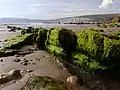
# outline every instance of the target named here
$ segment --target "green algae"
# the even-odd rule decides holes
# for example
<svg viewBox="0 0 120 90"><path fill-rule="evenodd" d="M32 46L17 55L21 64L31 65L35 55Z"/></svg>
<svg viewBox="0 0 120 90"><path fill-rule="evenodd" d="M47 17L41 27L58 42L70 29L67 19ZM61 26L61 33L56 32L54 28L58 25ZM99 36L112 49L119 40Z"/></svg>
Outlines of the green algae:
<svg viewBox="0 0 120 90"><path fill-rule="evenodd" d="M86 55L87 54L89 54L94 57L98 59L100 59L102 52L103 54L104 48L104 37L97 32L89 29L87 30L83 30L79 32L77 36L78 38L77 43L78 41L78 44L77 49L80 50L81 50L81 48L85 51L87 51Z"/></svg>
<svg viewBox="0 0 120 90"><path fill-rule="evenodd" d="M31 41L33 36L31 34L20 35L7 40L7 42L4 44L4 47L3 47L4 49L18 49L21 48L23 45L29 45L29 44L32 44L32 41ZM31 41L31 42L30 41Z"/></svg>

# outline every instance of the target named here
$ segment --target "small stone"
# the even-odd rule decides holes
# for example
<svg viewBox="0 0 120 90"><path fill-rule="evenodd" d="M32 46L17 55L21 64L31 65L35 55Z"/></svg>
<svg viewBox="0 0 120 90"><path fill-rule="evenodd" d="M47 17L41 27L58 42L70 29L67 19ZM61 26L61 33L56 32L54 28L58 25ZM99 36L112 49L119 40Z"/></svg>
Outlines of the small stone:
<svg viewBox="0 0 120 90"><path fill-rule="evenodd" d="M43 57L45 57L44 55Z"/></svg>
<svg viewBox="0 0 120 90"><path fill-rule="evenodd" d="M38 61L40 61L40 59L38 58L35 59Z"/></svg>
<svg viewBox="0 0 120 90"><path fill-rule="evenodd" d="M26 60L26 58L22 59L25 60Z"/></svg>
<svg viewBox="0 0 120 90"><path fill-rule="evenodd" d="M33 72L33 70L29 69L26 71L29 73Z"/></svg>
<svg viewBox="0 0 120 90"><path fill-rule="evenodd" d="M32 63L32 65L36 65L36 63Z"/></svg>
<svg viewBox="0 0 120 90"><path fill-rule="evenodd" d="M28 60L24 60L24 62L28 62Z"/></svg>
<svg viewBox="0 0 120 90"><path fill-rule="evenodd" d="M0 62L3 62L3 59L1 59Z"/></svg>
<svg viewBox="0 0 120 90"><path fill-rule="evenodd" d="M31 59L30 61L32 61Z"/></svg>
<svg viewBox="0 0 120 90"><path fill-rule="evenodd" d="M21 60L16 58L14 61L15 62L20 62Z"/></svg>
<svg viewBox="0 0 120 90"><path fill-rule="evenodd" d="M26 62L21 62L22 65L28 65L28 63Z"/></svg>
<svg viewBox="0 0 120 90"><path fill-rule="evenodd" d="M38 60L38 58L35 59Z"/></svg>

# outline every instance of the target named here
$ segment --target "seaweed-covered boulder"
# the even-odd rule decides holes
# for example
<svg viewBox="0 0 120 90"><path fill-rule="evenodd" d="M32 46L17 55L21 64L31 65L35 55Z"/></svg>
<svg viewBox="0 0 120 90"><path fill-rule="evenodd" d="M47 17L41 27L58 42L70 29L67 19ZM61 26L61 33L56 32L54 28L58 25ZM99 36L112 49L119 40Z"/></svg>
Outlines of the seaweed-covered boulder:
<svg viewBox="0 0 120 90"><path fill-rule="evenodd" d="M34 36L31 34L24 34L26 35L21 35L10 39L4 44L4 48L7 49L19 49L23 46L25 45L29 45L33 44L32 37Z"/></svg>
<svg viewBox="0 0 120 90"><path fill-rule="evenodd" d="M39 49L46 47L45 46L45 42L47 38L47 31L49 30L45 29L41 28L43 29L40 29L36 38L36 42Z"/></svg>
<svg viewBox="0 0 120 90"><path fill-rule="evenodd" d="M104 60L103 63L104 64L110 67L114 67L115 66L116 68L116 65L119 65L120 61L119 62L120 57L120 40L111 39L107 38L105 38L104 41L104 52L102 56L103 60Z"/></svg>
<svg viewBox="0 0 120 90"><path fill-rule="evenodd" d="M65 84L65 83L54 79L50 77L44 76L33 76L29 78L28 81L23 89L20 90L71 90L71 88L66 85L68 84Z"/></svg>
<svg viewBox="0 0 120 90"><path fill-rule="evenodd" d="M77 42L77 38L74 32L71 30L66 29L62 28L54 28L50 29L50 31L48 33L47 40L46 41L46 45L52 45L60 47L62 47L65 52L68 53L74 51L75 51Z"/></svg>
<svg viewBox="0 0 120 90"><path fill-rule="evenodd" d="M89 72L96 72L98 70L103 70L107 67L102 66L98 61L89 57L84 54L82 54L78 52L72 54L74 61L74 63L78 66L82 68L80 69L82 69Z"/></svg>
<svg viewBox="0 0 120 90"><path fill-rule="evenodd" d="M38 33L41 28L34 28L33 33L33 39L36 44L36 39L38 35Z"/></svg>
<svg viewBox="0 0 120 90"><path fill-rule="evenodd" d="M63 55L64 53L63 54L63 49L60 47L53 45L47 45L47 47L48 51L54 54Z"/></svg>
<svg viewBox="0 0 120 90"><path fill-rule="evenodd" d="M89 55L95 58L96 59L101 59L101 56L104 51L104 36L101 35L96 31L89 29L87 30L82 30L78 33L77 37L78 37L77 43L78 41L78 48L77 49L82 52L81 50L85 51L84 52L84 54Z"/></svg>

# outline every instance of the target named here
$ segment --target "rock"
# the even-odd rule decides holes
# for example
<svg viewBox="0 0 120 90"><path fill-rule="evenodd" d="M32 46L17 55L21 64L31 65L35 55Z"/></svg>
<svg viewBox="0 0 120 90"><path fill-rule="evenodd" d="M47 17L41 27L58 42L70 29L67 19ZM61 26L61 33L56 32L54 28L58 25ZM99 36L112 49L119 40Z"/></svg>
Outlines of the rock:
<svg viewBox="0 0 120 90"><path fill-rule="evenodd" d="M3 62L3 59L0 59L0 62Z"/></svg>
<svg viewBox="0 0 120 90"><path fill-rule="evenodd" d="M7 39L3 41L5 42L9 41L7 40Z"/></svg>
<svg viewBox="0 0 120 90"><path fill-rule="evenodd" d="M13 70L8 73L9 74L11 79L14 80L20 78L22 76L20 72L20 70Z"/></svg>
<svg viewBox="0 0 120 90"><path fill-rule="evenodd" d="M51 77L43 76L31 76L28 80L25 86L26 87L24 87L20 90L71 90L71 89L68 85L61 81L55 79Z"/></svg>
<svg viewBox="0 0 120 90"><path fill-rule="evenodd" d="M21 77L20 70L13 70L7 73L4 73L0 75L0 84L6 83L12 80L15 80Z"/></svg>
<svg viewBox="0 0 120 90"><path fill-rule="evenodd" d="M40 61L40 59L38 58L35 59L38 61Z"/></svg>
<svg viewBox="0 0 120 90"><path fill-rule="evenodd" d="M30 61L32 61L31 59Z"/></svg>
<svg viewBox="0 0 120 90"><path fill-rule="evenodd" d="M28 62L28 60L24 60L24 62Z"/></svg>
<svg viewBox="0 0 120 90"><path fill-rule="evenodd" d="M29 73L33 72L33 70L29 69L26 71Z"/></svg>
<svg viewBox="0 0 120 90"><path fill-rule="evenodd" d="M8 74L1 74L0 77L0 84L2 84L7 82L11 80L10 75Z"/></svg>
<svg viewBox="0 0 120 90"><path fill-rule="evenodd" d="M26 74L28 72L24 69L23 69L20 71L21 75Z"/></svg>
<svg viewBox="0 0 120 90"><path fill-rule="evenodd" d="M36 65L36 63L32 63L32 65Z"/></svg>
<svg viewBox="0 0 120 90"><path fill-rule="evenodd" d="M22 65L28 65L28 63L26 62L21 62Z"/></svg>
<svg viewBox="0 0 120 90"><path fill-rule="evenodd" d="M20 62L21 60L17 58L13 61L16 62Z"/></svg>
<svg viewBox="0 0 120 90"><path fill-rule="evenodd" d="M79 86L83 85L83 81L82 77L78 76L71 76L67 78L67 82L73 86L74 87L76 87L78 84Z"/></svg>

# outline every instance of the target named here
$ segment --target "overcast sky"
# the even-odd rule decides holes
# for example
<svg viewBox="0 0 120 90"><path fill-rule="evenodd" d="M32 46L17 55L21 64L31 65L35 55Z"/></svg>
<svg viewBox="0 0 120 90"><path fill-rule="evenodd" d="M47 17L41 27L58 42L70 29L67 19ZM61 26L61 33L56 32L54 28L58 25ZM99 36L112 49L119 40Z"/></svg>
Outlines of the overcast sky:
<svg viewBox="0 0 120 90"><path fill-rule="evenodd" d="M50 19L66 17L76 16L92 14L107 13L119 13L120 11L120 0L0 0L0 18L6 17L21 18L39 19Z"/></svg>

